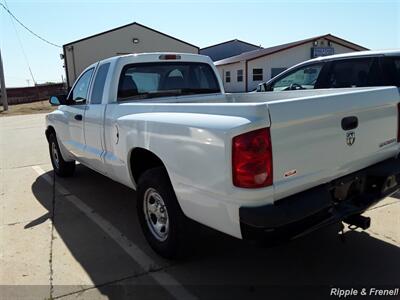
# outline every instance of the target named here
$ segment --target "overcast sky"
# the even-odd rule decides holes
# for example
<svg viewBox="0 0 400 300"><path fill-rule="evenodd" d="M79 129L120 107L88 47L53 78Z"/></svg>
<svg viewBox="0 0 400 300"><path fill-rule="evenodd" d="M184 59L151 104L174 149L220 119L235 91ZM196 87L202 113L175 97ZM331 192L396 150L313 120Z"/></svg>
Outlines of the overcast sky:
<svg viewBox="0 0 400 300"><path fill-rule="evenodd" d="M313 1L233 1L215 0L159 1L98 1L58 0L36 1L6 0L8 6L15 16L32 30L55 44L62 45L75 40L135 21L198 46L203 47L236 38L267 47L328 33L333 34L371 49L400 48L400 1L379 0ZM37 82L58 81L65 75L59 55L62 49L51 46L34 37L15 22L15 30L8 14L0 7L0 46L4 62L7 86L21 86L32 85L32 80L28 68L28 63ZM5 0L0 0L4 5Z"/></svg>

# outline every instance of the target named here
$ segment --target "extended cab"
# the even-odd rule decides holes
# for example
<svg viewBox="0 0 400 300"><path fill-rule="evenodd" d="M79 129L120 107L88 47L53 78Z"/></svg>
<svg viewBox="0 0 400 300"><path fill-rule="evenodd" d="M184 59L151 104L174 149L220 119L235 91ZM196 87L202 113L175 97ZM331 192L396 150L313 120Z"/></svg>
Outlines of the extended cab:
<svg viewBox="0 0 400 300"><path fill-rule="evenodd" d="M189 224L195 221L240 239L256 239L260 237L286 235L294 237L340 220L364 228L368 228L368 219L360 215L370 206L398 190L400 177L399 149L399 93L396 87L242 94L225 94L222 83L211 60L205 56L189 54L161 53L150 53L113 57L91 65L80 75L67 97L51 97L50 102L60 107L46 117L46 134L54 170L60 176L72 175L77 161L137 191L137 212L145 236L155 251L166 257L176 257L187 244L184 240L192 235Z"/></svg>

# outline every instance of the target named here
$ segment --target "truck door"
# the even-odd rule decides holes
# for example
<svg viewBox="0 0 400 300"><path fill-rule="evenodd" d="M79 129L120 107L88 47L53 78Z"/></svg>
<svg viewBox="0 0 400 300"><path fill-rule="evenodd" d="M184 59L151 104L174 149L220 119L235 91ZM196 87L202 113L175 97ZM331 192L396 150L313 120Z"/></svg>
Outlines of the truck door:
<svg viewBox="0 0 400 300"><path fill-rule="evenodd" d="M83 73L75 84L68 97L69 105L65 106L64 112L66 116L66 120L68 123L68 136L65 140L64 145L70 153L74 155L78 161L82 160L84 156L85 141L84 138L84 124L83 119L85 114L85 110L87 105L87 98L89 87L94 70L94 67L89 69Z"/></svg>
<svg viewBox="0 0 400 300"><path fill-rule="evenodd" d="M102 173L105 173L104 163L103 162L102 155L104 151L104 115L107 99L103 99L104 89L110 65L110 63L103 63L98 66L93 82L92 90L89 96L90 100L85 112L84 119L84 128L85 142L86 142L84 158L86 164L87 164L94 169Z"/></svg>

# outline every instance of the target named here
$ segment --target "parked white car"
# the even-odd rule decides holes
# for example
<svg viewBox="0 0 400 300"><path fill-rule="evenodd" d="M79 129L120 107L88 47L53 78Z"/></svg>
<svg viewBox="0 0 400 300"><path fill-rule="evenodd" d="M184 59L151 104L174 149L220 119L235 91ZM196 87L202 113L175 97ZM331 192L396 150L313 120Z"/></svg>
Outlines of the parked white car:
<svg viewBox="0 0 400 300"><path fill-rule="evenodd" d="M166 53L150 53L114 57L91 65L81 74L67 97L51 97L50 102L60 107L46 117L46 135L55 172L60 176L72 175L77 161L137 191L137 212L144 234L154 250L164 257L175 257L181 254L191 234L189 224L192 220L241 239L255 239L262 237L287 235L294 237L332 223L344 220L350 224L367 228L369 219L360 215L369 207L399 189L399 91L394 87L242 94L225 94L218 72L209 58L202 55Z"/></svg>
<svg viewBox="0 0 400 300"><path fill-rule="evenodd" d="M381 50L377 51L364 51L333 55L315 58L298 64L284 71L275 77L266 82L259 84L256 90L258 92L263 92L289 90L316 89L335 88L365 87L380 86L396 86L400 87L400 50Z"/></svg>

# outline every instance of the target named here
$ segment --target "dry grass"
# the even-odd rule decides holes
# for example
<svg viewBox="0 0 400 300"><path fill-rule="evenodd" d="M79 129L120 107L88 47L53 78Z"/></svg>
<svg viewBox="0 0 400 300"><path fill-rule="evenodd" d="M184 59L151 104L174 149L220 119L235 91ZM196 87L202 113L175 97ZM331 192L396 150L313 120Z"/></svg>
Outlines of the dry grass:
<svg viewBox="0 0 400 300"><path fill-rule="evenodd" d="M42 101L39 101L30 103L13 105L9 105L8 110L9 111L4 111L1 106L0 111L0 117L10 116L17 115L23 115L41 113L48 113L53 111L57 108L55 106L51 106L47 99Z"/></svg>

